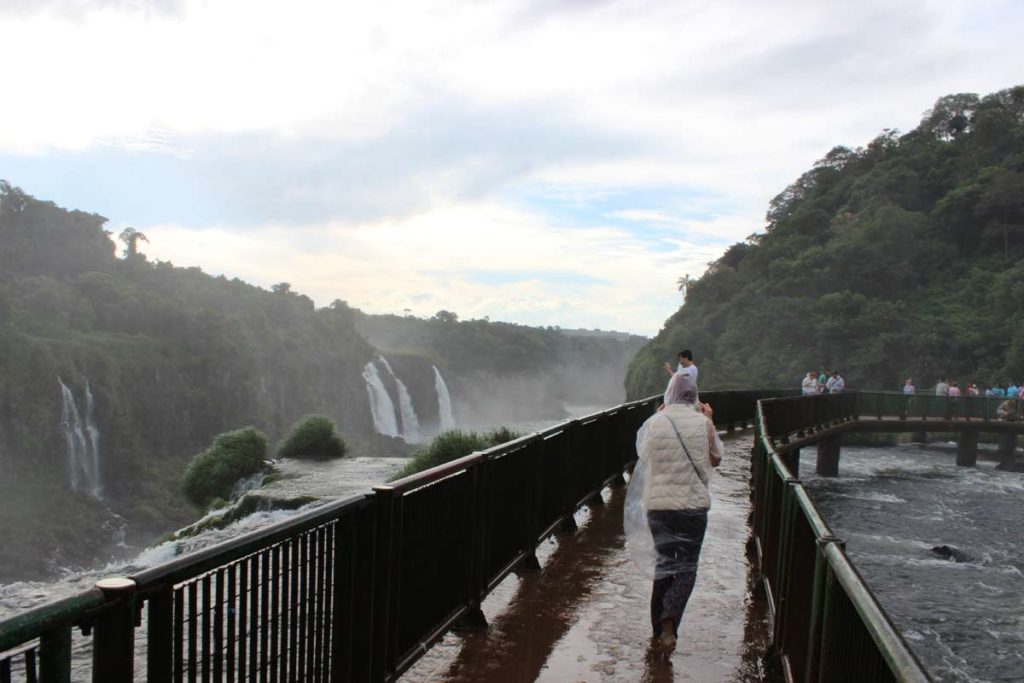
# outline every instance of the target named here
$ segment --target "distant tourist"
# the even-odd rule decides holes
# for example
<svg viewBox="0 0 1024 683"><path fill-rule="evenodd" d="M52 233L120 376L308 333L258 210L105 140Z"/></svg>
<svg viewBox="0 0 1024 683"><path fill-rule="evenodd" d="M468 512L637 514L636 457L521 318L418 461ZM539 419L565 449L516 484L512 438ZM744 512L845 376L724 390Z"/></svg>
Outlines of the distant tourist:
<svg viewBox="0 0 1024 683"><path fill-rule="evenodd" d="M624 523L628 542L633 549L653 547L653 553L644 553L642 560L653 561L653 583L651 601L651 619L656 646L667 652L674 650L680 621L695 584L699 557L707 525L707 516L711 501L708 491L709 476L721 460L722 448L713 424L711 407L697 402L697 387L690 375L676 372L670 381L665 408L648 419L639 430L637 437L638 459L627 495ZM634 555L639 565L642 559Z"/></svg>
<svg viewBox="0 0 1024 683"><path fill-rule="evenodd" d="M825 367L822 367L819 374L818 379L818 393L825 393L826 389L827 382L831 374L829 369Z"/></svg>
<svg viewBox="0 0 1024 683"><path fill-rule="evenodd" d="M945 377L940 379L935 388L935 392L937 396L949 396L949 386Z"/></svg>
<svg viewBox="0 0 1024 683"><path fill-rule="evenodd" d="M826 385L827 390L831 394L839 393L845 389L845 382L837 370L832 372L831 377L827 380Z"/></svg>
<svg viewBox="0 0 1024 683"><path fill-rule="evenodd" d="M1005 388L998 384L994 384L991 390L992 391L991 395L994 397L1005 397L1006 393Z"/></svg>
<svg viewBox="0 0 1024 683"><path fill-rule="evenodd" d="M971 383L967 388L967 395L971 397L976 397L980 395L980 390L976 383Z"/></svg>
<svg viewBox="0 0 1024 683"><path fill-rule="evenodd" d="M903 395L914 395L916 390L916 389L913 383L912 378L907 378L903 387Z"/></svg>
<svg viewBox="0 0 1024 683"><path fill-rule="evenodd" d="M1007 388L1006 393L1007 398L1018 398L1018 390L1019 392L1018 386L1011 382Z"/></svg>
<svg viewBox="0 0 1024 683"><path fill-rule="evenodd" d="M807 374L802 381L801 385L802 395L809 396L817 395L818 391L818 383L816 374L812 371L807 373Z"/></svg>
<svg viewBox="0 0 1024 683"><path fill-rule="evenodd" d="M997 419L1007 421L1017 421L1019 418L1018 403L1017 401L1008 399L1002 402L997 408L996 415Z"/></svg>
<svg viewBox="0 0 1024 683"><path fill-rule="evenodd" d="M679 352L677 357L678 365L674 370L669 362L665 362L663 366L666 372L670 377L676 373L684 373L690 375L696 383L698 379L698 369L693 361L692 350L686 349Z"/></svg>
<svg viewBox="0 0 1024 683"><path fill-rule="evenodd" d="M948 396L958 398L961 396L961 391L958 385L958 381L953 381L948 389Z"/></svg>

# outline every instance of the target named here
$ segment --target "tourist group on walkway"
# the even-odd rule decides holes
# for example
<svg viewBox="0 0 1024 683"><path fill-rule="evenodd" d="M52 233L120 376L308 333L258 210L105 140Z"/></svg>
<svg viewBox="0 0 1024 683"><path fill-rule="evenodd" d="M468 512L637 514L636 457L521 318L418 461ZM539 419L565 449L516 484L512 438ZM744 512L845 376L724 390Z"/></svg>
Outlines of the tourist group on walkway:
<svg viewBox="0 0 1024 683"><path fill-rule="evenodd" d="M845 389L845 381L837 370L831 370L827 368L821 368L819 372L810 371L803 379L801 383L801 393L805 396L814 396L812 395L839 393Z"/></svg>

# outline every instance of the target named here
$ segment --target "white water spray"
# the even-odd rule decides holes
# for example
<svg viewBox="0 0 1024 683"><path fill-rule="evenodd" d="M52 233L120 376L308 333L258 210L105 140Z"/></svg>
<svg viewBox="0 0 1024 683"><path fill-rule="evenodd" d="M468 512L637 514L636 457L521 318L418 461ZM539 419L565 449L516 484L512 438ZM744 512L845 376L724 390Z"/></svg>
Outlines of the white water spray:
<svg viewBox="0 0 1024 683"><path fill-rule="evenodd" d="M375 431L380 434L393 437L399 436L398 427L393 404L385 386L382 382L375 364L371 360L364 368L362 375L366 382Z"/></svg>
<svg viewBox="0 0 1024 683"><path fill-rule="evenodd" d="M453 415L450 394L446 384L440 372L436 367L432 365L435 375L435 388L438 396L439 410L439 424L441 431L445 431L456 428L456 424Z"/></svg>
<svg viewBox="0 0 1024 683"><path fill-rule="evenodd" d="M70 482L73 491L85 493L102 500L99 446L100 433L95 423L93 395L87 382L85 394L86 417L83 422L72 392L58 377L62 395L61 428L66 441L69 467Z"/></svg>
<svg viewBox="0 0 1024 683"><path fill-rule="evenodd" d="M419 422L413 406L411 396L406 386L397 376L385 358L380 355L379 360L395 380L398 392L402 424L401 436L408 443L419 443L421 439Z"/></svg>

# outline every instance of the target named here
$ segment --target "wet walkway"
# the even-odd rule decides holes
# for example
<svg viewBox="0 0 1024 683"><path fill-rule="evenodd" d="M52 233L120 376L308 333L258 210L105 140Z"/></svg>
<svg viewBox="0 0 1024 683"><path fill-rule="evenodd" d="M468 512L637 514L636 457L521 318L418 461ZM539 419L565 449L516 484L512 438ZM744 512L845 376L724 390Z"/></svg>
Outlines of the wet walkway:
<svg viewBox="0 0 1024 683"><path fill-rule="evenodd" d="M547 540L537 552L544 571L535 575L511 576L490 595L483 607L490 624L488 630L464 635L449 633L400 679L404 682L425 683L429 681L523 683L538 681L557 683L604 681L738 681L759 681L759 658L766 651L769 639L766 606L758 591L752 590L751 565L745 550L748 536L750 435L726 441L727 457L712 483L713 503L699 569L697 586L683 619L677 650L669 657L650 651L649 582L638 575L625 551L621 520L625 489L604 492L605 505L576 513L580 531Z"/></svg>

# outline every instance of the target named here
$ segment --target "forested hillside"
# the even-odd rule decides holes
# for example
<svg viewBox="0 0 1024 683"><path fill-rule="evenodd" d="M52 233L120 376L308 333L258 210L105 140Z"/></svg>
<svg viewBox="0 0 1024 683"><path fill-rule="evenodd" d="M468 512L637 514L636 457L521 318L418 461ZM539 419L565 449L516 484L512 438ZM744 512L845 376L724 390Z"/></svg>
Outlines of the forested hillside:
<svg viewBox="0 0 1024 683"><path fill-rule="evenodd" d="M276 443L301 416L315 413L331 417L354 455L405 455L412 448L401 439L376 434L365 373L367 364L384 352L395 374L379 373L392 397L398 397L397 378L405 380L426 436L437 428L439 399L432 364L447 377L457 420L560 417L563 397L573 402L567 378L588 404L622 400L622 376L642 338L568 337L559 331L480 321L461 322L445 311L431 320L366 315L339 300L322 309L284 282L268 290L164 262L151 262L136 249L147 236L129 229L115 241L102 216L59 208L0 181L0 456L0 528L17 531L0 554L0 580L38 575L45 569L103 560L123 526L129 543L140 544L194 519L197 513L186 501L180 485L188 462L222 432L252 425ZM68 456L71 440L97 458L99 483L75 482L88 474ZM589 361L603 367L591 377L578 373ZM379 347L366 340L367 333L381 337Z"/></svg>
<svg viewBox="0 0 1024 683"><path fill-rule="evenodd" d="M703 388L798 387L802 374L824 365L840 369L849 386L894 389L909 375L921 386L933 384L940 375L982 383L1024 380L1024 87L1019 86L989 95L957 94L940 98L915 129L904 135L888 129L862 148L836 147L770 202L765 231L729 248L688 291L685 303L632 362L626 382L632 399L664 390L665 377L660 365L682 348L691 348L700 367Z"/></svg>

